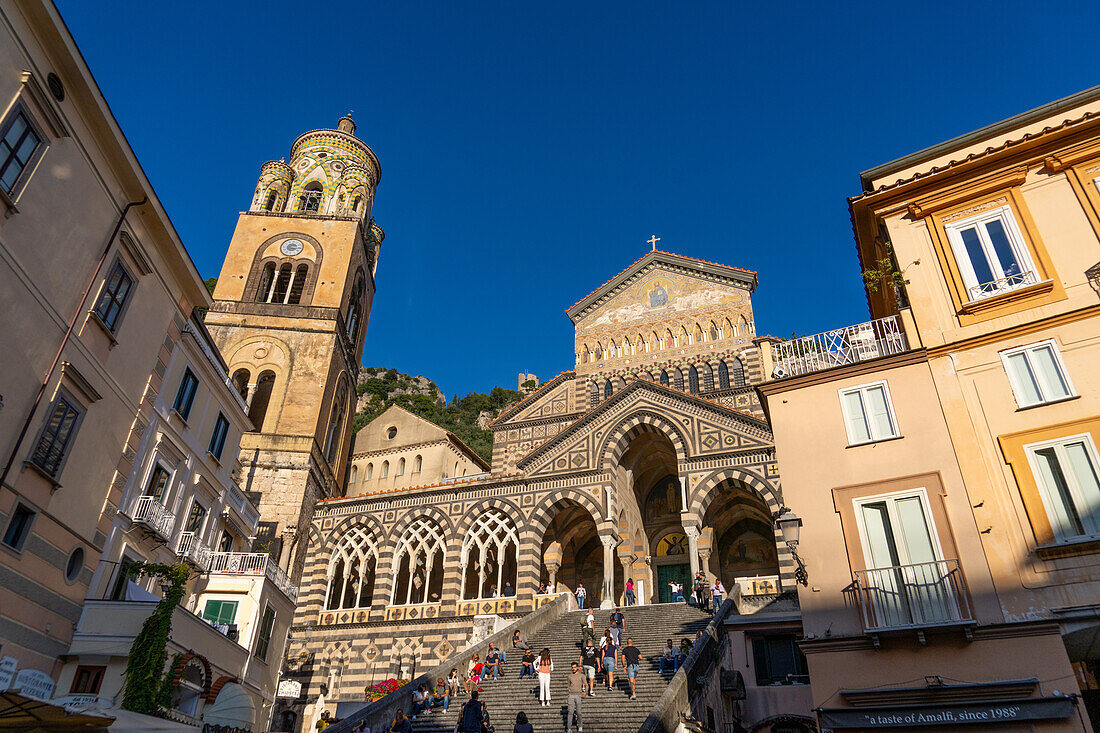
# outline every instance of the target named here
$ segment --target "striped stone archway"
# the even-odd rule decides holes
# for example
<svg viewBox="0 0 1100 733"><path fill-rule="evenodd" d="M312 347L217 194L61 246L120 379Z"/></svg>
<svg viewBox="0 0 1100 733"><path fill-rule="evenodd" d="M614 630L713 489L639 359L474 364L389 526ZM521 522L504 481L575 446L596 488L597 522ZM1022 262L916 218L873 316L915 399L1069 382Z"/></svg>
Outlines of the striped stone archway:
<svg viewBox="0 0 1100 733"><path fill-rule="evenodd" d="M621 420L615 428L608 431L597 452L597 458L602 469L608 470L615 466L629 447L634 438L646 432L659 432L669 439L675 450L677 461L681 466L689 459L689 443L682 428L666 417L650 409L643 408L631 412Z"/></svg>

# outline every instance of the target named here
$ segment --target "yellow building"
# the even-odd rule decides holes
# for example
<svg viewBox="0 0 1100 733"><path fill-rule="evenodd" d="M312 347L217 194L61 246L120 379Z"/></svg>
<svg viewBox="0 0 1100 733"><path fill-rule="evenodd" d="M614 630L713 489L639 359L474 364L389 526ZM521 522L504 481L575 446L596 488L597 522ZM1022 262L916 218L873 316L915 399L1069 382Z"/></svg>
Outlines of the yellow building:
<svg viewBox="0 0 1100 733"><path fill-rule="evenodd" d="M809 577L800 594L810 678L823 729L903 728L933 720L942 731L975 721L1006 730L1088 730L1095 699L1100 566L1093 560L1100 545L1100 467L1095 444L1100 425L1100 302L1100 86L864 172L862 193L849 201L873 321L774 345L763 355L771 378L762 388L774 431L788 514L778 524L803 525L795 546Z"/></svg>

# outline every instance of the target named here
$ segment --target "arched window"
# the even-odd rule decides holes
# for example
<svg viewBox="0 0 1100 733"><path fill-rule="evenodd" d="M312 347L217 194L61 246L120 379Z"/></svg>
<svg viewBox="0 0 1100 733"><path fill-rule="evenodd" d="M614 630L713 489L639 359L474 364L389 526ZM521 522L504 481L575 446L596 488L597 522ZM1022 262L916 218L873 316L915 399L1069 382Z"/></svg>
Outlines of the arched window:
<svg viewBox="0 0 1100 733"><path fill-rule="evenodd" d="M421 472L423 460L421 455L417 455L415 458L413 472L417 473Z"/></svg>
<svg viewBox="0 0 1100 733"><path fill-rule="evenodd" d="M367 464L366 470L366 474L364 480L368 481L372 480L373 476L373 462Z"/></svg>
<svg viewBox="0 0 1100 733"><path fill-rule="evenodd" d="M282 303L286 300L292 274L292 267L289 263L285 263L280 266L276 277L269 291L268 297L266 302L273 303Z"/></svg>
<svg viewBox="0 0 1100 733"><path fill-rule="evenodd" d="M732 372L732 385L738 387L746 385L743 362L738 358L734 356L731 360Z"/></svg>
<svg viewBox="0 0 1100 733"><path fill-rule="evenodd" d="M286 303L291 304L300 304L302 295L308 275L308 264L299 264L295 270L291 280L286 299Z"/></svg>
<svg viewBox="0 0 1100 733"><path fill-rule="evenodd" d="M590 360L590 353L587 345L586 344L582 346L581 359L581 363L588 363Z"/></svg>
<svg viewBox="0 0 1100 733"><path fill-rule="evenodd" d="M247 400L248 396L248 387L250 379L250 372L246 369L239 369L234 374L232 379L234 388L243 400Z"/></svg>
<svg viewBox="0 0 1100 733"><path fill-rule="evenodd" d="M718 365L718 389L726 389L730 388L730 380L729 369L724 361L720 361Z"/></svg>
<svg viewBox="0 0 1100 733"><path fill-rule="evenodd" d="M728 338L736 335L736 331L731 322L728 318L724 320L722 328L722 338Z"/></svg>
<svg viewBox="0 0 1100 733"><path fill-rule="evenodd" d="M258 377L249 410L249 417L256 432L263 432L264 422L270 401L276 375L271 371L263 371Z"/></svg>
<svg viewBox="0 0 1100 733"><path fill-rule="evenodd" d="M380 478L387 478L389 474L389 461L384 461L382 465L381 473Z"/></svg>
<svg viewBox="0 0 1100 733"><path fill-rule="evenodd" d="M718 329L715 323L712 321L710 324L709 332L709 336L710 340L717 340L719 337Z"/></svg>
<svg viewBox="0 0 1100 733"><path fill-rule="evenodd" d="M355 283L352 290L349 304L346 322L346 332L348 337L352 342L356 341L362 315L363 300L365 288L363 272L360 268L356 275Z"/></svg>
<svg viewBox="0 0 1100 733"><path fill-rule="evenodd" d="M275 276L275 263L269 262L263 266L259 287L256 294L256 302L269 302L269 297L272 295Z"/></svg>
<svg viewBox="0 0 1100 733"><path fill-rule="evenodd" d="M441 533L435 522L426 516L416 518L403 534L395 552L393 562L395 573L391 603L399 605L441 601L445 555L445 544Z"/></svg>
<svg viewBox="0 0 1100 733"><path fill-rule="evenodd" d="M688 333L685 327L682 326L679 333L678 343L677 345L682 347L688 345L689 342Z"/></svg>
<svg viewBox="0 0 1100 733"><path fill-rule="evenodd" d="M327 573L328 583L324 607L328 609L359 608L366 608L371 605L374 587L377 561L377 552L367 530L362 527L354 527L344 534L331 555Z"/></svg>
<svg viewBox="0 0 1100 733"><path fill-rule="evenodd" d="M589 385L589 400L590 406L594 406L598 403L599 399L599 388L595 382L591 382Z"/></svg>
<svg viewBox="0 0 1100 733"><path fill-rule="evenodd" d="M405 471L406 461L403 457L399 461L396 475L400 476L404 475Z"/></svg>
<svg viewBox="0 0 1100 733"><path fill-rule="evenodd" d="M670 386L670 378L668 372L662 369L660 376L660 384L667 387Z"/></svg>
<svg viewBox="0 0 1100 733"><path fill-rule="evenodd" d="M300 211L313 212L320 212L323 195L323 186L317 181L313 181L306 185L299 197L299 203L298 208Z"/></svg>
<svg viewBox="0 0 1100 733"><path fill-rule="evenodd" d="M347 401L347 390L346 383L341 383L338 387L332 405L328 427L326 431L324 456L330 464L334 464L338 448L341 440Z"/></svg>
<svg viewBox="0 0 1100 733"><path fill-rule="evenodd" d="M602 345L597 341L595 348L594 355L594 359L599 360L603 358L603 352Z"/></svg>
<svg viewBox="0 0 1100 733"><path fill-rule="evenodd" d="M352 211L358 212L360 207L361 197L357 196L353 199L352 206Z"/></svg>
<svg viewBox="0 0 1100 733"><path fill-rule="evenodd" d="M603 394L604 399L611 397L614 393L614 387L612 381L608 379L604 381Z"/></svg>
<svg viewBox="0 0 1100 733"><path fill-rule="evenodd" d="M349 483L355 483L357 479L358 469L357 465L352 465L350 475Z"/></svg>
<svg viewBox="0 0 1100 733"><path fill-rule="evenodd" d="M750 335L750 328L746 318L743 314L739 319L739 327L741 335Z"/></svg>
<svg viewBox="0 0 1100 733"><path fill-rule="evenodd" d="M694 334L694 338L692 343L701 343L704 339L704 335L702 330L700 326L696 323Z"/></svg>
<svg viewBox="0 0 1100 733"><path fill-rule="evenodd" d="M700 389L699 386L699 375L696 367L693 365L689 367L688 376L689 392L692 394L699 394Z"/></svg>
<svg viewBox="0 0 1100 733"><path fill-rule="evenodd" d="M462 548L461 561L463 580L462 599L488 598L492 596L491 590L495 587L497 596L502 596L506 583L510 583L514 591L517 584L518 536L515 525L503 511L497 508L492 508L479 515L470 529L466 533Z"/></svg>
<svg viewBox="0 0 1100 733"><path fill-rule="evenodd" d="M273 211L277 198L277 191L271 190L268 195L263 208L267 211Z"/></svg>

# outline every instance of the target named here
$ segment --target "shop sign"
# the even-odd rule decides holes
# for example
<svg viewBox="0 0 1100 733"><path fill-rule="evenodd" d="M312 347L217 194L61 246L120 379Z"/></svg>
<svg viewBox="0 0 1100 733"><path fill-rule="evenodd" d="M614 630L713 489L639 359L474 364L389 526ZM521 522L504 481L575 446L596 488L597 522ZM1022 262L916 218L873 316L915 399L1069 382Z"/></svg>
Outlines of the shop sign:
<svg viewBox="0 0 1100 733"><path fill-rule="evenodd" d="M1022 721L1066 718L1074 715L1075 699L1070 697L1048 697L947 705L931 705L882 708L863 708L821 709L820 718L823 729L865 728L870 729L907 728L926 726L954 726L972 724L982 724L1013 723Z"/></svg>
<svg viewBox="0 0 1100 733"><path fill-rule="evenodd" d="M10 688L14 679L17 667L17 660L13 657L8 656L0 659L0 692Z"/></svg>
<svg viewBox="0 0 1100 733"><path fill-rule="evenodd" d="M280 680L277 690L277 697L293 699L300 697L302 685L300 681L289 679Z"/></svg>
<svg viewBox="0 0 1100 733"><path fill-rule="evenodd" d="M48 675L38 670L30 669L23 669L16 674L15 680L10 689L26 697L48 702L53 695L55 684L54 680Z"/></svg>

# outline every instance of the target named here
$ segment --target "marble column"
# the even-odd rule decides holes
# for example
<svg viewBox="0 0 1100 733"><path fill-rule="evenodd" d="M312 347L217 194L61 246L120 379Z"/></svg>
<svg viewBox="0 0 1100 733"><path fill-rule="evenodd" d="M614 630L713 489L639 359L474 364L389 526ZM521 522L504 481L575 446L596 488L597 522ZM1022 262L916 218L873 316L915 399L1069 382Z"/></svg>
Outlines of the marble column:
<svg viewBox="0 0 1100 733"><path fill-rule="evenodd" d="M613 597L614 552L614 548L617 542L616 538L612 535L601 535L600 538L604 548L603 567L603 589L600 608L613 608L616 604Z"/></svg>
<svg viewBox="0 0 1100 733"><path fill-rule="evenodd" d="M702 571L709 580L713 575L709 565L709 561L711 554L711 549L699 549L698 552L700 560L700 565Z"/></svg>
<svg viewBox="0 0 1100 733"><path fill-rule="evenodd" d="M278 563L280 568L287 572L288 577L293 574L290 567L293 544L297 537L298 533L296 528L292 529L285 529L281 535L282 543L280 555Z"/></svg>
<svg viewBox="0 0 1100 733"><path fill-rule="evenodd" d="M684 531L689 543L689 556L690 568L693 578L700 569L699 560L698 541L700 534L698 527L692 525L684 527Z"/></svg>

